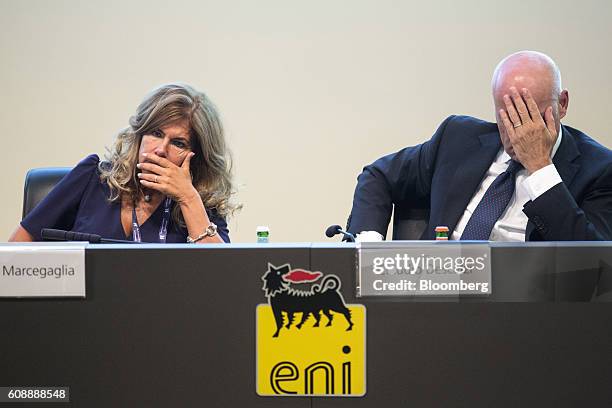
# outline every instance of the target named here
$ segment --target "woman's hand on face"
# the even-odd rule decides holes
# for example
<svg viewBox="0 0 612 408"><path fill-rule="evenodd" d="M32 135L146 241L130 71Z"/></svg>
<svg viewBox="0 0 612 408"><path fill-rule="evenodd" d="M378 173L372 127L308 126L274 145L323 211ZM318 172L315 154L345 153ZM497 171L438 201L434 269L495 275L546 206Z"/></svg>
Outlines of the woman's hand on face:
<svg viewBox="0 0 612 408"><path fill-rule="evenodd" d="M138 176L142 185L147 188L158 191L172 198L178 203L182 203L190 200L196 197L200 199L199 194L192 184L190 169L190 160L196 153L189 152L180 167L166 159L153 153L147 153L143 154L149 162L136 164L141 171Z"/></svg>

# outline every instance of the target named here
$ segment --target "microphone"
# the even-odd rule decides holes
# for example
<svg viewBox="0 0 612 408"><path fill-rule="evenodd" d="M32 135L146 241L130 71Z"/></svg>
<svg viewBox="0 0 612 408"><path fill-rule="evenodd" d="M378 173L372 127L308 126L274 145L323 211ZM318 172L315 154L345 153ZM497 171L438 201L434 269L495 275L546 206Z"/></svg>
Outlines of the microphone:
<svg viewBox="0 0 612 408"><path fill-rule="evenodd" d="M111 239L103 238L99 235L95 234L77 232L54 229L43 228L41 231L41 236L44 241L86 241L90 243L134 243L134 241Z"/></svg>
<svg viewBox="0 0 612 408"><path fill-rule="evenodd" d="M350 233L343 230L342 229L340 225L332 225L327 228L325 233L327 237L331 238L335 236L335 235L342 234L347 241L350 242L355 242L355 238L353 234Z"/></svg>

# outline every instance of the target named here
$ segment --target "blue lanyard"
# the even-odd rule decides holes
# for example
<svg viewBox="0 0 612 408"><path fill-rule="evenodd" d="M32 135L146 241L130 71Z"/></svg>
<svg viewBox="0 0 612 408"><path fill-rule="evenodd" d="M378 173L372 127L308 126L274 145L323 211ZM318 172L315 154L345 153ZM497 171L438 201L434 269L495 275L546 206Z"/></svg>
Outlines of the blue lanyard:
<svg viewBox="0 0 612 408"><path fill-rule="evenodd" d="M164 204L164 209L162 217L162 221L159 232L159 239L160 243L165 243L167 236L167 229L170 216L170 210L172 202L171 197L166 197ZM132 234L133 241L138 242L142 242L141 237L140 228L138 224L135 208L137 207L134 203L132 214L132 228L133 236Z"/></svg>

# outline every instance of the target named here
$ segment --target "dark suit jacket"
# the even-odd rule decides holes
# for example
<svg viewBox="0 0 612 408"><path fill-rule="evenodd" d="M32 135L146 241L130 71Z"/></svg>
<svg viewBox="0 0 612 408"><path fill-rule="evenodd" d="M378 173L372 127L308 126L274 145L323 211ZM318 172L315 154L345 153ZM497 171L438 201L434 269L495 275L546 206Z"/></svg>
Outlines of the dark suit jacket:
<svg viewBox="0 0 612 408"><path fill-rule="evenodd" d="M452 232L501 147L500 137L496 124L465 116L451 116L443 122L429 141L414 147L409 147L381 158L365 168L359 177L347 230L353 233L370 230L377 231L385 237L393 205L400 205L431 210L428 225L421 239L433 239L435 226L446 225ZM612 152L583 133L567 126L562 126L562 141L552 161L563 181L536 199L525 204L523 211L529 219L526 230L526 240L560 241L565 240L612 240Z"/></svg>

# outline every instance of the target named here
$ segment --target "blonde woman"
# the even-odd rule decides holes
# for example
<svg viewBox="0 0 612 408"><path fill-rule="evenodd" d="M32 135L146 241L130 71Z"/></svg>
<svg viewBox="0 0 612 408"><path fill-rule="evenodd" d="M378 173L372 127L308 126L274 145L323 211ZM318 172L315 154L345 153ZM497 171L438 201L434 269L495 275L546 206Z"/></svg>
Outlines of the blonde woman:
<svg viewBox="0 0 612 408"><path fill-rule="evenodd" d="M168 84L153 90L138 107L135 115L130 118L129 127L120 132L104 162L95 155L90 155L80 162L49 194L40 204L25 217L12 235L10 241L41 241L40 231L43 227L98 234L105 238L126 239L142 242L203 243L230 242L225 218L235 209L229 200L233 190L230 159L218 113L206 95L185 84Z"/></svg>

